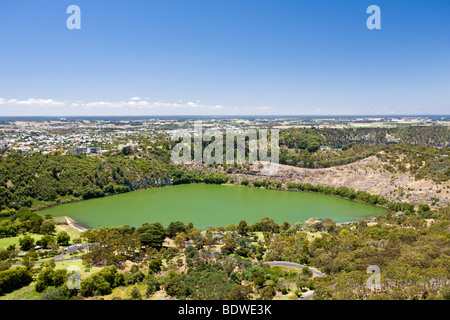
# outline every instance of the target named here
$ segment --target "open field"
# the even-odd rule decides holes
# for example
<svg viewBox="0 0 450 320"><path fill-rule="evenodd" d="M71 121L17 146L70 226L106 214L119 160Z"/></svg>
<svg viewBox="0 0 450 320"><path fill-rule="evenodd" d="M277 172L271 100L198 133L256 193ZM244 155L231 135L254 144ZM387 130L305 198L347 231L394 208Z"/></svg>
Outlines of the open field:
<svg viewBox="0 0 450 320"><path fill-rule="evenodd" d="M5 249L9 246L13 244L15 244L17 248L19 245L19 238L23 237L23 235L19 236L6 238L0 238L0 248L5 248ZM28 234L36 241L42 238L43 236L44 235L36 234Z"/></svg>
<svg viewBox="0 0 450 320"><path fill-rule="evenodd" d="M63 231L67 232L71 239L72 240L80 237L81 232L70 225L65 225L61 224L56 226L56 233Z"/></svg>

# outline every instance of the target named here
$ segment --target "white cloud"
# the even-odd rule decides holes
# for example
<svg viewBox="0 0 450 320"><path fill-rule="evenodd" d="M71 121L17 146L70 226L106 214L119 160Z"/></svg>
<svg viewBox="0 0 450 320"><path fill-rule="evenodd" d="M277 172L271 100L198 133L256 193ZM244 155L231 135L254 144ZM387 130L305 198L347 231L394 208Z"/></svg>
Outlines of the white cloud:
<svg viewBox="0 0 450 320"><path fill-rule="evenodd" d="M3 98L0 98L0 104L15 106L20 105L41 106L65 106L66 102L62 101L58 101L51 99L39 99L31 98L26 100L22 100L12 99L7 100Z"/></svg>
<svg viewBox="0 0 450 320"><path fill-rule="evenodd" d="M0 97L0 105L5 113L12 114L19 112L26 115L31 114L38 115L51 114L70 115L74 114L78 115L101 114L140 114L144 115L155 114L192 114L237 114L244 111L248 114L255 112L269 110L273 108L266 106L253 107L245 106L224 106L220 104L203 104L198 100L179 100L175 102L157 101L152 102L138 97L133 97L128 100L116 101L101 100L95 101L67 100L59 101L52 99L30 98L25 100L11 99L7 99ZM52 110L46 109L49 107L58 107Z"/></svg>

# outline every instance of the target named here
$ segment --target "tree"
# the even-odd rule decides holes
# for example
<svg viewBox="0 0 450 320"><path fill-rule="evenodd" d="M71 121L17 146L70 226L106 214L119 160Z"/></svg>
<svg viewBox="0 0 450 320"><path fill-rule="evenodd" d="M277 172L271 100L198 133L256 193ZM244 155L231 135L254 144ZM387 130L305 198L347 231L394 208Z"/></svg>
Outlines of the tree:
<svg viewBox="0 0 450 320"><path fill-rule="evenodd" d="M37 280L36 287L36 291L41 292L43 292L47 287L52 286L56 287L61 286L65 283L68 277L67 273L65 269L60 269L56 270L52 267L47 267L43 269L42 269L39 274Z"/></svg>
<svg viewBox="0 0 450 320"><path fill-rule="evenodd" d="M167 232L167 236L172 239L179 233L183 232L184 234L186 231L186 227L183 222L179 221L175 221L170 223L166 231Z"/></svg>
<svg viewBox="0 0 450 320"><path fill-rule="evenodd" d="M22 287L29 285L33 280L31 272L24 266L19 266L21 267L17 267L2 271L0 271L0 295L11 292Z"/></svg>
<svg viewBox="0 0 450 320"><path fill-rule="evenodd" d="M133 151L132 147L130 146L127 146L123 147L121 151L123 155L131 155Z"/></svg>
<svg viewBox="0 0 450 320"><path fill-rule="evenodd" d="M104 265L114 265L119 266L123 261L128 260L133 261L139 257L138 251L141 247L141 243L139 239L139 235L135 232L122 227L123 228L103 228L92 230L88 230L81 235L82 237L92 243L89 252L83 255L83 259L87 264Z"/></svg>
<svg viewBox="0 0 450 320"><path fill-rule="evenodd" d="M143 245L157 248L162 246L166 236L165 228L159 223L155 223L151 224L146 223L137 229L140 240Z"/></svg>
<svg viewBox="0 0 450 320"><path fill-rule="evenodd" d="M276 223L275 223L273 219L268 219L270 218L266 217L262 219L261 220L261 221L254 224L251 229L253 230L251 231L263 231L275 233L279 233L280 231L280 226Z"/></svg>
<svg viewBox="0 0 450 320"><path fill-rule="evenodd" d="M187 238L185 233L178 233L175 238L174 241L178 248L182 249L183 247L184 249L186 238Z"/></svg>
<svg viewBox="0 0 450 320"><path fill-rule="evenodd" d="M446 300L450 300L450 287L447 286L447 287L442 288L440 292L440 297L441 295L442 299Z"/></svg>
<svg viewBox="0 0 450 320"><path fill-rule="evenodd" d="M30 250L33 246L34 244L34 240L31 236L27 235L26 235L23 237L19 238L19 243L21 250L26 251Z"/></svg>
<svg viewBox="0 0 450 320"><path fill-rule="evenodd" d="M123 274L119 273L118 272L116 266L112 265L102 269L99 273L110 285L112 289L116 287L124 284L124 278Z"/></svg>
<svg viewBox="0 0 450 320"><path fill-rule="evenodd" d="M186 232L188 233L195 228L194 227L194 226L192 222L189 222L187 226L186 227Z"/></svg>
<svg viewBox="0 0 450 320"><path fill-rule="evenodd" d="M137 287L134 287L131 293L131 299L134 300L142 300L142 297L140 291Z"/></svg>
<svg viewBox="0 0 450 320"><path fill-rule="evenodd" d="M62 231L58 233L56 237L56 240L58 244L64 246L68 246L71 238L70 237L65 231Z"/></svg>
<svg viewBox="0 0 450 320"><path fill-rule="evenodd" d="M418 204L418 212L421 213L430 211L430 209L429 205L425 204Z"/></svg>
<svg viewBox="0 0 450 320"><path fill-rule="evenodd" d="M249 249L244 247L239 247L239 248L235 250L235 254L237 255L245 258L250 257L251 253Z"/></svg>
<svg viewBox="0 0 450 320"><path fill-rule="evenodd" d="M101 295L106 295L111 293L112 289L111 290L111 285L99 274L94 274L81 281L81 286L80 291L81 295L87 297L92 296L96 294Z"/></svg>
<svg viewBox="0 0 450 320"><path fill-rule="evenodd" d="M202 238L201 233L202 232L198 229L192 228L191 230L190 228L187 234L187 237L195 242Z"/></svg>
<svg viewBox="0 0 450 320"><path fill-rule="evenodd" d="M288 293L288 289L286 285L282 285L280 288L280 292L284 295L286 295Z"/></svg>
<svg viewBox="0 0 450 320"><path fill-rule="evenodd" d="M199 256L199 254L197 250L192 246L188 246L184 251L184 252L186 259L193 259Z"/></svg>
<svg viewBox="0 0 450 320"><path fill-rule="evenodd" d="M1 248L0 249L0 261L4 261L10 258L10 252L8 250Z"/></svg>
<svg viewBox="0 0 450 320"><path fill-rule="evenodd" d="M232 233L231 232L227 232L224 236L223 238L223 242L228 245L232 244L235 245L236 243L235 239Z"/></svg>
<svg viewBox="0 0 450 320"><path fill-rule="evenodd" d="M75 290L71 290L64 286L60 287L58 287L54 289L47 289L41 296L41 300L68 300L73 294L70 293L70 291L77 291Z"/></svg>
<svg viewBox="0 0 450 320"><path fill-rule="evenodd" d="M237 226L235 224L231 224L224 227L225 231L237 231Z"/></svg>
<svg viewBox="0 0 450 320"><path fill-rule="evenodd" d="M284 222L281 226L281 230L284 230L285 231L289 229L290 228L290 224L288 222Z"/></svg>
<svg viewBox="0 0 450 320"><path fill-rule="evenodd" d="M263 300L272 300L275 295L275 291L272 286L266 286L262 288L260 292L260 299Z"/></svg>
<svg viewBox="0 0 450 320"><path fill-rule="evenodd" d="M238 272L232 271L234 272L231 272L230 276L230 280L234 283L240 285L241 283L241 276Z"/></svg>
<svg viewBox="0 0 450 320"><path fill-rule="evenodd" d="M46 220L41 224L40 231L42 234L49 235L54 233L56 227L55 222L53 219L50 219Z"/></svg>
<svg viewBox="0 0 450 320"><path fill-rule="evenodd" d="M301 281L298 281L296 285L299 290L302 290L306 288L307 286L307 285L303 280L299 280Z"/></svg>
<svg viewBox="0 0 450 320"><path fill-rule="evenodd" d="M249 227L248 226L245 220L241 220L239 223L237 230L240 235L245 236L247 233Z"/></svg>
<svg viewBox="0 0 450 320"><path fill-rule="evenodd" d="M227 295L226 294L225 300L250 300L250 294L253 290L248 286L238 285L231 289Z"/></svg>
<svg viewBox="0 0 450 320"><path fill-rule="evenodd" d="M229 243L231 244L227 244L221 247L221 253L225 255L228 255L233 253L236 248L236 245L233 243Z"/></svg>
<svg viewBox="0 0 450 320"><path fill-rule="evenodd" d="M45 249L49 248L50 245L56 241L52 235L46 235L36 242L38 243L43 247L41 248Z"/></svg>
<svg viewBox="0 0 450 320"><path fill-rule="evenodd" d="M177 274L173 272L172 271L169 275L168 279L165 281L164 288L166 292L169 296L173 296L178 298L183 297L187 297L192 291L188 284L186 282L186 275L184 274Z"/></svg>
<svg viewBox="0 0 450 320"><path fill-rule="evenodd" d="M160 290L160 284L159 282L155 277L151 276L147 278L147 287L146 294L149 298L152 295L156 292Z"/></svg>
<svg viewBox="0 0 450 320"><path fill-rule="evenodd" d="M312 271L306 266L305 265L302 269L302 274L305 275L310 276L312 275Z"/></svg>
<svg viewBox="0 0 450 320"><path fill-rule="evenodd" d="M254 270L252 274L252 279L254 283L255 287L260 288L264 285L265 279L264 272L263 274L262 270Z"/></svg>
<svg viewBox="0 0 450 320"><path fill-rule="evenodd" d="M163 262L159 259L153 259L149 264L149 274L157 273L161 271L162 263Z"/></svg>

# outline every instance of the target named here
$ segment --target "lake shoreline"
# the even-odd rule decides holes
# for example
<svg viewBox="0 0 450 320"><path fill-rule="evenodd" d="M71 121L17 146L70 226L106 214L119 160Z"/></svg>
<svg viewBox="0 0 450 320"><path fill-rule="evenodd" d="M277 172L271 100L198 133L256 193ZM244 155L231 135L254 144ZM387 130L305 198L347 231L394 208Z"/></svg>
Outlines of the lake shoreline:
<svg viewBox="0 0 450 320"><path fill-rule="evenodd" d="M95 228L89 228L84 224L72 218L67 217L63 217L68 221L68 225L69 225L79 231L82 232L89 230L93 230ZM348 225L352 223L360 221L364 218L367 222L371 222L376 216L371 216L369 217L363 217L359 219L346 221L336 222L336 225ZM209 226L204 229L198 228L202 231L206 231L211 227L216 227L214 226ZM273 217L268 217L269 219L273 219ZM195 225L195 221L192 221L194 225ZM118 227L123 227L121 226L115 226Z"/></svg>
<svg viewBox="0 0 450 320"><path fill-rule="evenodd" d="M281 191L298 192L316 194L324 195L346 200L353 202L362 204L383 209L387 212L389 212L389 209L381 205L368 203L357 199L349 199L338 195L332 194L326 194L324 193L305 190L293 190L286 187L279 189L274 189L261 187L257 187L249 185L245 185L230 183L217 184L219 185L226 186L242 187L259 189L277 191ZM34 212L35 211L37 212L42 211L59 206L67 204L74 203L115 196L120 194L110 194L103 197L87 199L77 198L67 202L57 203L50 203L46 206L38 208L30 208L30 211ZM205 185L209 184L202 182L191 182L189 183L184 183L172 185L166 185L159 187L153 187L141 189L132 190L123 194L131 193L136 192L167 187L171 187L179 185L192 185L196 184ZM215 183L210 185L216 185Z"/></svg>
<svg viewBox="0 0 450 320"><path fill-rule="evenodd" d="M69 217L65 216L64 218L66 219L68 225L77 230L80 232L83 232L89 230L89 228L84 227L84 224L73 219Z"/></svg>
<svg viewBox="0 0 450 320"><path fill-rule="evenodd" d="M388 213L387 209L336 196L332 197L315 192L269 192L273 191L290 191L250 187L251 188L225 188L232 185L212 185L204 184L184 184L165 189L167 193L159 188L154 189L138 190L145 194L131 192L122 194L114 198L104 197L58 206L41 213L68 218L68 224L74 225L80 232L90 229L96 229L98 225L113 227L127 225L138 227L145 222L159 222L164 225L179 220L186 223L191 222L203 231L211 227L235 224L241 219L245 219L250 223L255 223L264 217L268 217L279 223L286 221L292 224L299 222L303 223L311 217L332 219L340 224L346 224L364 219L369 220L377 216ZM80 205L80 203L89 203L89 205ZM354 207L351 203L359 205ZM217 218L210 216L214 214ZM237 192L232 190L242 190Z"/></svg>

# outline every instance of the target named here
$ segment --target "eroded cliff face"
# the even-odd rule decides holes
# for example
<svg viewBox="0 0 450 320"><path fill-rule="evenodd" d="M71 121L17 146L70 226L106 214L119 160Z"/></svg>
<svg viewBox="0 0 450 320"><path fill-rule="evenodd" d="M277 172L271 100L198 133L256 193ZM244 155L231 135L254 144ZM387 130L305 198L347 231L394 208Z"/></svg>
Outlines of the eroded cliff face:
<svg viewBox="0 0 450 320"><path fill-rule="evenodd" d="M302 168L285 165L280 165L277 173L273 175L261 175L261 163L255 163L248 168L250 169L236 171L235 175L238 180L247 179L250 181L267 179L269 180L282 182L284 186L286 182L307 183L315 185L320 185L338 187L343 186L357 190L366 191L370 193L383 196L390 201L404 201L412 203L422 203L433 205L446 206L450 204L450 182L446 182L438 184L430 180L415 180L413 176L408 172L404 173L392 173L385 170L383 166L387 164L383 162L374 155L365 159L349 164L330 168L320 169L312 169Z"/></svg>

